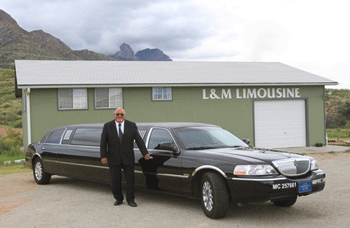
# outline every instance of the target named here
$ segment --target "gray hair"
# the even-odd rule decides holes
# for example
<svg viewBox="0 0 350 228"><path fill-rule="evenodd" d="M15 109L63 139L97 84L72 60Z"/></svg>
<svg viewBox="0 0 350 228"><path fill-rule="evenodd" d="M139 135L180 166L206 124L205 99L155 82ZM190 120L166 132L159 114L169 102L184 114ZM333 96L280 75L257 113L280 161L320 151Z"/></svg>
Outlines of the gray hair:
<svg viewBox="0 0 350 228"><path fill-rule="evenodd" d="M115 115L118 110L123 110L124 114L126 114L125 110L123 108L119 107L114 111L114 113Z"/></svg>

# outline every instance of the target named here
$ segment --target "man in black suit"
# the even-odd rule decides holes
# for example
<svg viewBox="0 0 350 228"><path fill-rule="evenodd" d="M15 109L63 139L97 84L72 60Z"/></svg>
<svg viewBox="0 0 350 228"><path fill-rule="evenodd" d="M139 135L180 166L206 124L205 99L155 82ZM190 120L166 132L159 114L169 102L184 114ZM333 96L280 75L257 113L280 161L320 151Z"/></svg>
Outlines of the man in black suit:
<svg viewBox="0 0 350 228"><path fill-rule="evenodd" d="M125 120L125 111L121 108L117 108L114 113L114 120L105 123L101 136L100 148L101 160L102 164L109 164L110 175L111 179L111 186L114 197L116 200L114 205L117 206L123 203L124 198L121 189L121 169L123 169L127 184L126 199L129 206L136 207L137 205L134 201L134 159L133 142L135 140L141 153L142 153L146 160L150 159L150 156L134 122Z"/></svg>

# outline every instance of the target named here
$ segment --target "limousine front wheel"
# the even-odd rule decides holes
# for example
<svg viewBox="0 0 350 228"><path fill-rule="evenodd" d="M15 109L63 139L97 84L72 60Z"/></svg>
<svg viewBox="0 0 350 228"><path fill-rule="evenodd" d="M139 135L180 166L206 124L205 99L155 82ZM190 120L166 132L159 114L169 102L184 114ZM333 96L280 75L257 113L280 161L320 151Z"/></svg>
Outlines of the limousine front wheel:
<svg viewBox="0 0 350 228"><path fill-rule="evenodd" d="M215 219L224 217L228 209L229 203L228 193L226 185L223 177L216 173L212 172L208 172L203 175L201 183L201 201L202 207L206 216L210 217Z"/></svg>
<svg viewBox="0 0 350 228"><path fill-rule="evenodd" d="M41 184L46 184L50 182L51 177L52 176L44 171L44 167L42 162L38 157L34 162L34 167L33 172L34 178L36 182L36 183Z"/></svg>

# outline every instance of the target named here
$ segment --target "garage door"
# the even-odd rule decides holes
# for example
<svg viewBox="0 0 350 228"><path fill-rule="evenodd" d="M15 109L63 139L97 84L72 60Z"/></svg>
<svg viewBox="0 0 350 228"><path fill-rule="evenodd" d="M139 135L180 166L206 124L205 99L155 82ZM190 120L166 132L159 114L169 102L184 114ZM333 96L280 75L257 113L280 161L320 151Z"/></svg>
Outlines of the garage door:
<svg viewBox="0 0 350 228"><path fill-rule="evenodd" d="M256 147L269 148L297 147L306 146L306 129L305 106L305 100L283 100L279 101L273 100L275 101L255 101L254 104L255 144Z"/></svg>

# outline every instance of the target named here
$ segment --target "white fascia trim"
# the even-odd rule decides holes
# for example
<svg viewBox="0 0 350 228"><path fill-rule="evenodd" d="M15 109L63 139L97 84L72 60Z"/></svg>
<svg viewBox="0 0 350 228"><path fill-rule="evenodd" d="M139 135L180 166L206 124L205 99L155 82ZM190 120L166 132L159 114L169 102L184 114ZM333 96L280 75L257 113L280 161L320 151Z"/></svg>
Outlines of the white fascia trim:
<svg viewBox="0 0 350 228"><path fill-rule="evenodd" d="M26 103L27 119L27 133L28 145L32 144L31 143L31 117L30 113L31 115L30 106L30 88L27 88L26 93Z"/></svg>
<svg viewBox="0 0 350 228"><path fill-rule="evenodd" d="M314 86L337 85L340 83L250 83L252 84L246 83L239 84L231 83L218 83L220 84L212 83L214 84L206 83L198 83L170 84L171 83L165 84L160 83L158 84L87 84L65 85L19 85L18 88L31 88L35 89L50 88L95 88L118 87L206 87L210 86L221 87L241 87L246 86L244 87L259 86Z"/></svg>

